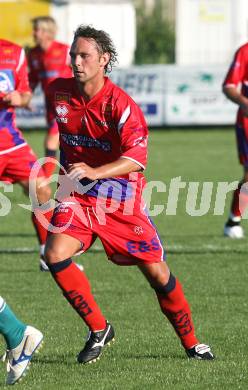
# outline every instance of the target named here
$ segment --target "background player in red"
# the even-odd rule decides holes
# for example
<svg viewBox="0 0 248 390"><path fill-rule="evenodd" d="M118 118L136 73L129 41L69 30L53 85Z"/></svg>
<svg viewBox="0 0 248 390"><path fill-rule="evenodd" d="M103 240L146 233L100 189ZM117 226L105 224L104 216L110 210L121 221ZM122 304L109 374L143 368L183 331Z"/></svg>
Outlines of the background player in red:
<svg viewBox="0 0 248 390"><path fill-rule="evenodd" d="M39 83L43 91L45 99L48 130L45 140L45 156L50 157L51 160L42 166L48 178L53 172L56 165L50 161L57 156L55 155L58 148L59 138L57 124L53 115L50 111L47 102L46 92L49 83L58 77L72 77L72 72L70 62L68 45L59 42L55 40L56 32L57 28L55 20L49 16L40 16L32 20L33 24L33 36L36 46L30 50L28 54L29 72L29 79L32 90L34 90Z"/></svg>
<svg viewBox="0 0 248 390"><path fill-rule="evenodd" d="M58 79L51 83L49 89L49 99L57 114L60 136L61 162L71 180L79 180L82 186L92 184L90 189L84 194L78 192L74 193L74 197L66 198L55 209L52 221L54 227L65 229L50 234L46 243L45 257L54 278L67 300L78 313L89 328L89 337L83 349L78 356L78 363L88 363L98 359L104 346L114 338L114 330L111 324L106 321L91 292L90 285L85 273L79 271L70 258L81 250L86 252L98 235L101 240L107 255L110 260L119 265L136 265L147 279L156 294L162 311L167 317L177 333L188 356L197 359L214 359L210 347L199 342L195 335L189 306L179 282L172 274L163 258L163 249L155 227L143 209L142 191L145 179L141 171L145 168L147 156L147 143L148 131L144 117L139 107L126 93L104 76L105 72L110 70L116 59L116 51L110 38L104 31L100 31L88 26L81 26L76 30L70 53L75 78L65 79Z"/></svg>
<svg viewBox="0 0 248 390"><path fill-rule="evenodd" d="M24 51L20 46L5 40L0 40L0 180L14 183L18 183L23 187L25 194L29 193L30 174L31 170L37 159L34 153L23 137L21 131L16 127L15 118L15 107L27 107L31 98L31 93L28 81L27 64ZM51 191L48 185L44 183L45 175L41 168L35 181L37 198L40 204L47 202L51 196ZM41 252L44 251L44 246L47 234L47 231L40 222L37 216L39 212L37 207L36 212L32 212L32 218L41 247ZM46 212L46 218L50 221L51 212Z"/></svg>
<svg viewBox="0 0 248 390"><path fill-rule="evenodd" d="M243 177L239 184L238 188L234 191L230 214L224 229L224 235L231 238L243 238L244 234L243 229L240 225L242 217L248 205L248 126L248 43L238 49L224 81L223 86L223 91L227 98L238 105L239 107L237 114L236 125L236 136L239 158L240 162L243 166Z"/></svg>

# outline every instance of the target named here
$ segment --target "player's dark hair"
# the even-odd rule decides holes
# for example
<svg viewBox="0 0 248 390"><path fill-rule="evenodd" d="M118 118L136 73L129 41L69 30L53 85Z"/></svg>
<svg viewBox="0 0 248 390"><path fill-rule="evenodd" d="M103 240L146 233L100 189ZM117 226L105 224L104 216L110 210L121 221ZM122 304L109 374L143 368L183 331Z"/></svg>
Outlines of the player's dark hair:
<svg viewBox="0 0 248 390"><path fill-rule="evenodd" d="M99 53L100 54L109 53L110 57L110 58L109 62L105 65L105 72L107 73L111 72L112 69L114 65L117 61L117 52L112 40L111 39L109 35L109 34L102 30L97 30L91 26L89 25L80 25L77 29L74 34L74 41L78 38L80 37L88 39L93 39L96 43L97 49Z"/></svg>

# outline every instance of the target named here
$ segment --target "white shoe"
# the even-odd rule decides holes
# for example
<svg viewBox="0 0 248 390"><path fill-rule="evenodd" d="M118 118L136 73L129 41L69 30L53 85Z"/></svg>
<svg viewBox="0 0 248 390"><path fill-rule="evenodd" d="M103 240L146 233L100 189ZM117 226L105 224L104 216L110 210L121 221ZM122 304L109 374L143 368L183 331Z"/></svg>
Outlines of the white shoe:
<svg viewBox="0 0 248 390"><path fill-rule="evenodd" d="M40 262L40 271L44 272L48 272L50 271L49 268L44 260L41 257ZM83 265L76 263L76 265L80 271L83 271L84 269Z"/></svg>
<svg viewBox="0 0 248 390"><path fill-rule="evenodd" d="M38 349L42 346L43 335L40 331L35 328L31 326L27 326L26 330L25 330L23 338L21 342L17 347L6 352L7 364L7 374L6 385L12 385L19 381L25 375L29 365L34 353L38 352Z"/></svg>
<svg viewBox="0 0 248 390"><path fill-rule="evenodd" d="M83 271L84 269L83 265L79 264L80 263L75 263L77 267L80 271Z"/></svg>
<svg viewBox="0 0 248 390"><path fill-rule="evenodd" d="M227 224L224 228L224 236L234 239L240 239L244 238L244 233L243 228L239 225L231 226L227 226Z"/></svg>
<svg viewBox="0 0 248 390"><path fill-rule="evenodd" d="M41 258L40 259L40 271L44 272L48 272L50 271L45 261Z"/></svg>

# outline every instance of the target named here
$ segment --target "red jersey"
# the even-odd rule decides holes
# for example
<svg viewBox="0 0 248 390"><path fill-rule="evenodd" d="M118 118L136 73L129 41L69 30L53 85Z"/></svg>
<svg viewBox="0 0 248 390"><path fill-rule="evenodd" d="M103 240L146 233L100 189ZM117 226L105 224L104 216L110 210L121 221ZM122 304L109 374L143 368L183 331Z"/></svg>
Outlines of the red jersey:
<svg viewBox="0 0 248 390"><path fill-rule="evenodd" d="M47 89L48 84L53 80L59 77L72 77L72 70L70 66L69 51L69 46L65 44L55 41L53 41L48 49L44 50L38 46L31 48L28 55L29 71L29 81L32 89L34 90L37 84L41 83L42 88L45 94Z"/></svg>
<svg viewBox="0 0 248 390"><path fill-rule="evenodd" d="M74 78L64 79L58 79L51 83L48 90L48 97L50 105L55 110L60 136L61 164L67 169L69 163L84 162L92 167L97 167L114 161L120 158L126 158L135 162L144 169L146 165L147 157L147 147L148 129L143 114L138 106L124 91L114 84L106 76L104 87L91 99L86 102L80 93L76 82ZM121 201L125 199L130 195L129 175L124 175L118 178L100 179L86 194L95 197L98 195L99 186L106 181L111 179L117 185ZM134 176L134 181L138 187L143 187L142 183L143 177L142 173L139 173ZM91 181L83 179L81 184L86 184Z"/></svg>
<svg viewBox="0 0 248 390"><path fill-rule="evenodd" d="M236 87L241 86L241 92L244 96L248 98L248 43L239 48L236 52L233 60L230 67L225 79L222 86L229 87ZM248 118L244 116L242 111L239 107L237 119L237 124L239 124L243 127L248 131Z"/></svg>
<svg viewBox="0 0 248 390"><path fill-rule="evenodd" d="M2 98L7 93L16 90L22 93L25 92L30 92L28 80L27 64L24 50L20 46L8 41L0 39L0 155L14 150L25 145L26 143L20 130L16 127L15 120L15 107L9 107L3 102Z"/></svg>

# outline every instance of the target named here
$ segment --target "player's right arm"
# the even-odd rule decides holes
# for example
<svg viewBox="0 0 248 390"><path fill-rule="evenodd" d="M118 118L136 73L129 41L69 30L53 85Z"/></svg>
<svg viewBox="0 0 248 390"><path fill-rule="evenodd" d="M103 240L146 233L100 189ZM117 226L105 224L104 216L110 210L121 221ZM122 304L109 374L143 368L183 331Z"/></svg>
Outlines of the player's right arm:
<svg viewBox="0 0 248 390"><path fill-rule="evenodd" d="M247 69L248 67L248 45L244 45L236 52L233 60L223 83L223 92L227 98L236 104L241 108L244 115L248 117L248 97L244 96L243 89L241 86L245 82L248 77Z"/></svg>
<svg viewBox="0 0 248 390"><path fill-rule="evenodd" d="M243 114L248 117L248 98L243 95L236 87L225 87L224 85L223 90L223 91L227 98L238 105L242 110Z"/></svg>
<svg viewBox="0 0 248 390"><path fill-rule="evenodd" d="M15 76L16 74L15 83L15 89L6 93L2 98L2 100L7 106L18 107L27 107L30 101L32 94L29 86L28 77L28 73L26 56L23 48L19 48L20 52L17 66L15 70Z"/></svg>
<svg viewBox="0 0 248 390"><path fill-rule="evenodd" d="M32 92L22 92L22 93L16 90L6 94L1 100L9 106L16 107L28 107L28 105L31 99L32 94L30 93Z"/></svg>

